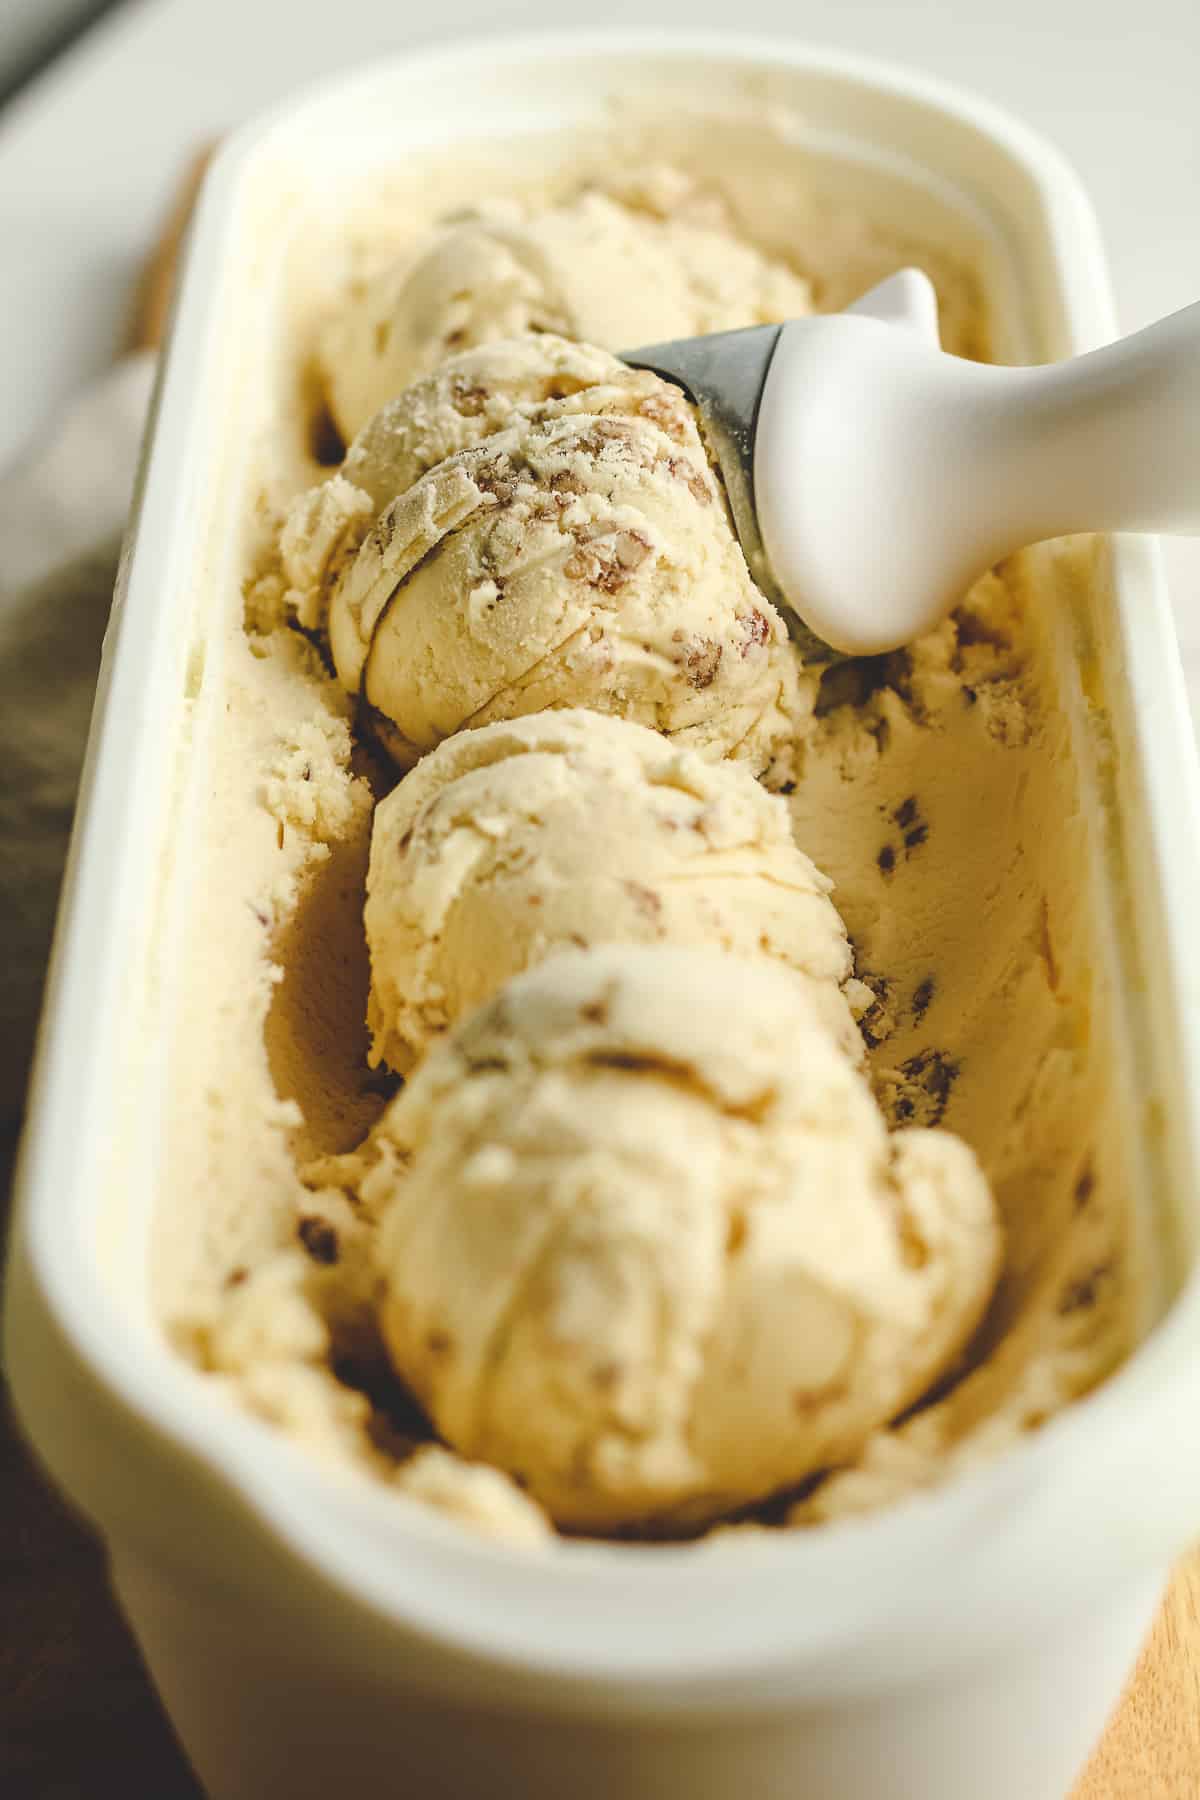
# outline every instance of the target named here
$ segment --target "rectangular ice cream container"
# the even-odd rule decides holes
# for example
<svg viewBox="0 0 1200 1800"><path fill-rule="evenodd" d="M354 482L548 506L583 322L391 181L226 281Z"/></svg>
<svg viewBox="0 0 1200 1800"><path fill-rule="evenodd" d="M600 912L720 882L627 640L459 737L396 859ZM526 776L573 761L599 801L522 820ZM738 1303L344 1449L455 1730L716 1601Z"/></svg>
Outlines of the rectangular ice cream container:
<svg viewBox="0 0 1200 1800"><path fill-rule="evenodd" d="M552 1556L495 1545L416 1505L320 1467L253 1419L214 1405L200 1377L167 1343L150 1305L147 1250L152 1212L171 1201L160 1153L164 971L186 951L163 912L189 752L186 716L221 671L205 608L222 583L222 509L236 485L237 392L266 342L288 198L307 182L351 182L410 151L591 124L632 95L692 111L738 103L788 112L815 152L944 224L957 219L981 251L1011 360L1061 358L1116 335L1106 267L1087 199L1057 154L1003 114L921 78L785 42L627 34L489 42L388 61L314 91L237 134L206 182L158 390L105 652L24 1141L7 1294L7 1339L18 1414L49 1473L106 1539L116 1591L184 1746L215 1800L364 1789L441 1795L730 1796L1050 1798L1064 1793L1128 1671L1170 1564L1200 1520L1200 1290L1195 1269L1200 1021L1200 843L1192 830L1200 788L1168 601L1151 541L1100 545L1086 608L1060 630L1076 708L1104 705L1113 742L1086 785L1120 990L1124 1080L1139 1163L1138 1220L1158 1271L1139 1350L1103 1387L997 1461L872 1519L703 1546L562 1545Z"/></svg>

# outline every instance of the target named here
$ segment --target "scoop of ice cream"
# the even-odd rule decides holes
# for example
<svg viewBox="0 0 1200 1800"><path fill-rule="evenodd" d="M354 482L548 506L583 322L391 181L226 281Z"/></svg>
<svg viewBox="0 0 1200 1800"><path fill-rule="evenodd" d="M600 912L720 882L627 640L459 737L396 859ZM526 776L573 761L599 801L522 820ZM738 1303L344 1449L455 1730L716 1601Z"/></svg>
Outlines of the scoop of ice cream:
<svg viewBox="0 0 1200 1800"><path fill-rule="evenodd" d="M841 987L851 973L851 952L826 879L793 843L785 801L770 795L741 765L709 763L637 725L591 712L564 710L458 734L441 745L376 808L365 914L373 974L369 1010L376 1059L406 1071L434 1037L517 973L557 949L610 942L694 944L775 958L803 974L830 1029L851 1055L861 1054L861 1039Z"/></svg>
<svg viewBox="0 0 1200 1800"><path fill-rule="evenodd" d="M676 217L655 217L596 190L523 219L494 213L446 225L376 277L332 319L323 336L320 355L331 411L347 440L411 381L462 349L531 331L552 332L622 350L669 339L800 316L812 310L809 285L787 267L766 258L731 232Z"/></svg>
<svg viewBox="0 0 1200 1800"><path fill-rule="evenodd" d="M503 427L440 461L384 506L351 561L336 530L328 534L339 561L329 589L328 638L340 679L372 707L378 733L399 765L407 767L453 731L556 707L579 705L632 718L714 757L735 753L763 767L795 708L796 671L782 621L751 580L690 407L676 389L652 376L631 384L615 360L594 352L611 379L533 406L515 405ZM389 451L376 438L352 452L351 467L383 493L389 459L404 480L413 461L403 430L395 429ZM449 366L438 384L421 384L411 400L421 417L439 392L453 395L456 370ZM449 412L434 410L442 436L462 431L462 391ZM554 379L569 347L550 345L545 365ZM348 495L369 492L340 476ZM313 496L304 496L298 508L313 516ZM588 393L599 410L584 410Z"/></svg>
<svg viewBox="0 0 1200 1800"><path fill-rule="evenodd" d="M652 374L628 367L604 351L552 335L528 336L463 352L412 385L373 415L350 445L338 474L299 497L292 505L281 535L280 559L289 608L305 626L324 628L331 588L380 513L422 477L455 454L478 445L525 417L548 420L570 413L596 417L631 414L651 419L676 440L692 442L691 408L681 392Z"/></svg>
<svg viewBox="0 0 1200 1800"><path fill-rule="evenodd" d="M436 1046L378 1126L360 1197L381 1210L382 1327L394 1364L452 1448L509 1472L564 1526L597 1530L712 1518L798 1482L852 1454L871 1429L903 1410L954 1363L982 1314L996 1278L1000 1244L990 1194L968 1148L940 1131L887 1132L864 1079L834 1042L805 985L782 969L710 951L622 946L562 954L519 977Z"/></svg>

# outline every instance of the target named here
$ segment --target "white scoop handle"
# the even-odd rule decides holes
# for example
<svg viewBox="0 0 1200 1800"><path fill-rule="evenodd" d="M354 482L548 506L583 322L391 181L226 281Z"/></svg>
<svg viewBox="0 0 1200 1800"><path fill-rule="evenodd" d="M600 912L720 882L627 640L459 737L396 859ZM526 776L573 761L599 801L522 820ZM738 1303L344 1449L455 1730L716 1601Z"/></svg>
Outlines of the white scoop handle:
<svg viewBox="0 0 1200 1800"><path fill-rule="evenodd" d="M950 356L936 347L936 311L927 281L907 270L848 313L785 325L763 386L754 455L755 503L765 550L777 583L816 635L841 652L863 654L895 649L937 623L979 575L1005 554L1045 538L1086 529L1200 533L1200 303L1111 346L1059 364L1021 369L984 365Z"/></svg>

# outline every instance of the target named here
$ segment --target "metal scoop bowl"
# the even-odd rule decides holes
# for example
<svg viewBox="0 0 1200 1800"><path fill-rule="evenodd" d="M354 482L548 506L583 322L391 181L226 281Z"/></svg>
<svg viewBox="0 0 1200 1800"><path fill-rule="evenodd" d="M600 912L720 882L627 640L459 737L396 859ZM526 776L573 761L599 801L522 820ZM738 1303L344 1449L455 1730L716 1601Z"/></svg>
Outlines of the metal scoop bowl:
<svg viewBox="0 0 1200 1800"><path fill-rule="evenodd" d="M905 268L842 313L670 342L622 353L628 364L653 371L683 388L696 406L726 486L735 525L752 575L783 613L807 661L897 650L933 627L994 562L1028 544L1082 530L1148 530L1184 535L1200 534L1200 303L1112 345L1061 363L1019 368L973 363L940 349L935 291L923 272Z"/></svg>

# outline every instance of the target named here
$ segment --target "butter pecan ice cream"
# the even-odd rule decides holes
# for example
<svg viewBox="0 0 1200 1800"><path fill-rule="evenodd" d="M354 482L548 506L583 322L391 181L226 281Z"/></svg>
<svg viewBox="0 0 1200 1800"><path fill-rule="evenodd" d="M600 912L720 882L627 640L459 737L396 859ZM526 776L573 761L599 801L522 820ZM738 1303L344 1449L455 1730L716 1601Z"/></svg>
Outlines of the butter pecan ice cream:
<svg viewBox="0 0 1200 1800"><path fill-rule="evenodd" d="M535 337L453 363L406 394L351 449L343 469L326 490L302 496L283 531L283 574L303 623L326 617L330 647L342 684L366 698L378 737L404 768L456 730L557 707L582 706L631 718L715 758L735 754L760 769L794 721L796 676L782 620L752 582L690 406L678 390L653 375L636 375L600 351Z"/></svg>
<svg viewBox="0 0 1200 1800"><path fill-rule="evenodd" d="M331 411L347 440L409 383L462 349L531 331L558 333L619 351L668 339L801 316L812 309L808 282L715 224L675 215L660 216L599 191L587 191L560 205L521 216L496 208L436 229L341 306L322 337L321 360Z"/></svg>
<svg viewBox="0 0 1200 1800"><path fill-rule="evenodd" d="M1000 1240L988 1189L969 1149L941 1131L888 1133L865 1079L830 1034L805 985L779 968L710 951L622 946L560 955L519 977L434 1048L375 1131L360 1196L381 1223L382 1328L395 1365L451 1448L509 1472L564 1526L591 1530L702 1522L792 1485L852 1455L872 1429L901 1412L953 1364L979 1321L996 1280Z"/></svg>
<svg viewBox="0 0 1200 1800"><path fill-rule="evenodd" d="M406 1071L438 1033L495 992L508 978L557 949L615 942L707 945L775 959L802 974L837 1040L854 1056L862 1044L846 997L872 1002L870 990L851 982L851 952L826 879L793 841L785 802L769 794L741 765L710 763L637 725L588 711L563 710L458 734L429 755L376 809L365 915L372 970L369 1016L376 1060Z"/></svg>
<svg viewBox="0 0 1200 1800"><path fill-rule="evenodd" d="M1137 1218L1143 1117L1121 1059L1123 970L1103 880L1110 727L1100 693L1081 696L1065 619L1107 580L1088 539L1010 560L907 651L794 673L774 614L750 586L685 396L612 355L655 339L806 311L808 290L831 312L905 265L924 267L937 287L942 340L955 354L988 358L998 292L961 231L934 244L935 220L896 189L831 181L790 117L727 94L712 114L630 94L606 122L495 153L455 146L353 179L293 183L285 229L262 234L262 304L244 314L253 377L229 388L226 457L206 529L222 553L199 627L205 679L189 683L190 820L163 875L164 925L190 952L161 997L178 1060L162 1123L171 1190L148 1247L148 1275L161 1328L207 1385L313 1455L482 1530L560 1554L538 1496L568 1525L660 1535L772 1496L755 1524L815 1526L947 1481L1033 1435L1126 1359L1171 1284ZM866 997L859 1030L892 1140L818 1004ZM774 837L777 806L734 794L758 768L788 805L795 841L837 885L824 897ZM1003 1222L1004 1274L979 1330L997 1235L975 1163L939 1126L971 1144ZM406 773L390 800L373 751L386 732ZM365 942L362 905L376 809L375 853ZM335 473L331 406L349 449ZM855 948L853 982L831 899Z"/></svg>

